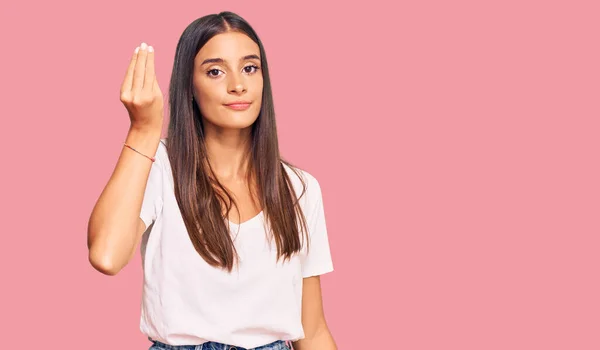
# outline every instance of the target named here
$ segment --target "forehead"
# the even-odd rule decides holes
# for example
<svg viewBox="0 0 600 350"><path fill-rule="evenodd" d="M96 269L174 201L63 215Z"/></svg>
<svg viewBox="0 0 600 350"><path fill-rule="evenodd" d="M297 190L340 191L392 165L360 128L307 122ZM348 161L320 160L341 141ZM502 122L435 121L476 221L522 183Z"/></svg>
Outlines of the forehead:
<svg viewBox="0 0 600 350"><path fill-rule="evenodd" d="M215 58L221 58L231 63L237 63L241 57L251 54L255 54L260 56L259 47L256 43L245 34L237 32L228 32L216 35L209 40L201 49L195 57L195 61L200 64L204 59Z"/></svg>

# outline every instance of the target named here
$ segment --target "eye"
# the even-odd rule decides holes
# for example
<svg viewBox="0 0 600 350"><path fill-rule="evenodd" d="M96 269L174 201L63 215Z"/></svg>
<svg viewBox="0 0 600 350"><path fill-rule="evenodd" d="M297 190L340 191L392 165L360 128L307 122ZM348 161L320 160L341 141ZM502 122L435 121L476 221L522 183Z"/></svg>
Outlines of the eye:
<svg viewBox="0 0 600 350"><path fill-rule="evenodd" d="M208 71L207 72L206 74L210 77L219 77L218 72L222 72L218 69L212 69ZM216 75L214 74L210 74L214 72L218 73Z"/></svg>
<svg viewBox="0 0 600 350"><path fill-rule="evenodd" d="M248 65L250 66L246 66L242 69L247 73L249 74L253 74L255 73L260 69L258 66L254 65ZM215 69L211 69L206 72L206 75L212 78L216 78L220 76L218 72L222 72L221 70L214 68Z"/></svg>
<svg viewBox="0 0 600 350"><path fill-rule="evenodd" d="M250 65L245 67L244 66L244 70L248 73L253 73L259 70L260 68L258 66L254 65ZM254 71L248 71L247 67L248 68L254 68Z"/></svg>

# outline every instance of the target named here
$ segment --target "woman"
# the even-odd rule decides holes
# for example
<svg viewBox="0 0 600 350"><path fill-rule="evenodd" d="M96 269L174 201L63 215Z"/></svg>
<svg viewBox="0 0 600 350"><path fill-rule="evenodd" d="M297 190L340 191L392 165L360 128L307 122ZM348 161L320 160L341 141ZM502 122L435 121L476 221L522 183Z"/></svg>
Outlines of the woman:
<svg viewBox="0 0 600 350"><path fill-rule="evenodd" d="M198 18L185 29L177 46L169 93L170 118L167 138L161 139L163 116L163 98L154 73L154 49L144 44L136 48L121 88L121 99L130 114L131 126L115 170L92 212L88 230L89 259L94 268L108 275L115 275L129 262L140 242L144 277L140 329L153 343L150 349L292 349L337 349L323 314L319 275L333 271L319 183L313 176L283 160L279 153L273 101L265 52L260 40L245 20L230 11Z"/></svg>

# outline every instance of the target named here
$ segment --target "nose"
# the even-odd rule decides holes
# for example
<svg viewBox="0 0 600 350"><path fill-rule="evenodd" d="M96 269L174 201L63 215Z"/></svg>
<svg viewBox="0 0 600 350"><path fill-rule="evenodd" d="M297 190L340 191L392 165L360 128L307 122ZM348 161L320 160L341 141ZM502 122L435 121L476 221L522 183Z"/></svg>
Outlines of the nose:
<svg viewBox="0 0 600 350"><path fill-rule="evenodd" d="M239 94L246 91L246 89L242 79L236 76L229 81L229 87L228 89L230 93L235 93Z"/></svg>
<svg viewBox="0 0 600 350"><path fill-rule="evenodd" d="M241 84L237 84L234 90L234 91L239 93L245 91L245 89L243 85Z"/></svg>

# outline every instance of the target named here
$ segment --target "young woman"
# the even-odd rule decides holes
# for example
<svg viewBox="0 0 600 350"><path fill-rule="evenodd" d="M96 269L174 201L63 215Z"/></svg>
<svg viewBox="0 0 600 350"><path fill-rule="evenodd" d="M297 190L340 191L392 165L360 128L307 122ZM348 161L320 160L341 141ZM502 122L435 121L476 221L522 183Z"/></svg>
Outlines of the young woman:
<svg viewBox="0 0 600 350"><path fill-rule="evenodd" d="M98 270L109 275L117 274L131 259L139 242L144 276L140 329L152 342L151 349L223 350L228 349L288 349L327 350L337 348L324 318L319 275L333 271L320 186L313 176L284 160L279 153L273 100L265 51L256 33L244 19L230 11L198 18L186 28L178 42L169 90L170 118L167 138L161 138L163 119L163 98L155 76L153 48L143 43L136 49L121 87L121 99L129 113L131 126L114 172L94 208L89 221L88 242L90 263Z"/></svg>

